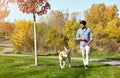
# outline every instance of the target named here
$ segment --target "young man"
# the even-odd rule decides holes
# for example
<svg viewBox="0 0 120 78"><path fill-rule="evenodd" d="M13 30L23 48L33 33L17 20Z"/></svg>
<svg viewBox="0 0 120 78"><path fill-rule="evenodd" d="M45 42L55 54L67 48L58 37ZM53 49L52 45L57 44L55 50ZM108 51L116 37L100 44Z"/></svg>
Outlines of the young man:
<svg viewBox="0 0 120 78"><path fill-rule="evenodd" d="M88 69L89 59L90 48L90 44L93 40L92 33L90 28L86 27L86 21L82 20L84 21L80 21L80 24L81 28L79 28L76 34L76 40L79 40L80 42L80 48L82 53L82 57L84 65L84 68L87 69Z"/></svg>

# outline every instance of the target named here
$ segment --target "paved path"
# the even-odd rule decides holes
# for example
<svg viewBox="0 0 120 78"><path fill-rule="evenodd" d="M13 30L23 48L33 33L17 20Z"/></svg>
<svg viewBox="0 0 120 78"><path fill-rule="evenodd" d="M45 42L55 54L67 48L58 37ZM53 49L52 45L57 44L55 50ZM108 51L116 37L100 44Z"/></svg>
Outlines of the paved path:
<svg viewBox="0 0 120 78"><path fill-rule="evenodd" d="M13 51L13 47L9 40L5 41L0 42L0 46L5 48L3 49L5 50L0 51L0 54L6 54L4 53Z"/></svg>
<svg viewBox="0 0 120 78"><path fill-rule="evenodd" d="M13 49L12 44L11 46L10 41L4 41L0 43L0 46L4 46L5 47L4 50L0 51L0 55L9 56L33 56L34 58L34 55L29 55L15 54L4 54L7 52L11 52ZM120 67L120 60L116 60L106 59L92 58L89 60L92 62L100 62L105 64L114 65L115 66ZM59 58L56 56L38 56L41 58ZM76 57L72 57L72 60L83 60L80 58Z"/></svg>

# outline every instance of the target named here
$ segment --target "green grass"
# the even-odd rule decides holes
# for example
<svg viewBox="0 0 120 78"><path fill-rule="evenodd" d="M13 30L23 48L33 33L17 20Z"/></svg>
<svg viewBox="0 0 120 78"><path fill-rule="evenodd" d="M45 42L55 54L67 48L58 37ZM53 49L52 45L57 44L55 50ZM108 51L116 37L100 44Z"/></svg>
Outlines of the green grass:
<svg viewBox="0 0 120 78"><path fill-rule="evenodd" d="M61 69L59 68L58 59L50 59L44 58L46 59L40 58L38 59L39 65L38 67L27 67L29 66L33 64L34 64L34 57L18 57L8 56L10 57L6 56L0 56L0 78L120 78L120 71L119 73L120 68L116 67L117 66L112 66L99 63L95 62L90 62L90 66L87 70L82 67L82 64L84 64L80 61L72 60L72 67L70 68L68 68L68 62L65 69Z"/></svg>
<svg viewBox="0 0 120 78"><path fill-rule="evenodd" d="M0 47L0 51L2 51L4 48L5 47Z"/></svg>
<svg viewBox="0 0 120 78"><path fill-rule="evenodd" d="M115 54L106 54L105 52L98 50L93 50L90 55L92 59L93 58L104 58L115 59L119 59L120 60L120 58L119 58L120 56L120 52Z"/></svg>
<svg viewBox="0 0 120 78"><path fill-rule="evenodd" d="M92 50L90 53L90 58L102 58L115 59L120 60L119 56L120 58L120 52L115 54L106 54L105 52L95 49L96 50ZM72 53L72 57L82 57L81 53Z"/></svg>
<svg viewBox="0 0 120 78"><path fill-rule="evenodd" d="M90 53L90 58L103 58L107 59L105 58L110 59L114 59L112 60L116 59L114 60L120 60L119 56L120 58L120 52L115 54L106 54L105 52L95 49L93 49ZM60 54L57 52L38 52L38 56L57 56ZM16 52L16 50L11 51L13 52L9 52L5 54L21 54L34 55L34 52ZM72 52L71 55L73 57L82 57L81 52L77 53L78 52Z"/></svg>

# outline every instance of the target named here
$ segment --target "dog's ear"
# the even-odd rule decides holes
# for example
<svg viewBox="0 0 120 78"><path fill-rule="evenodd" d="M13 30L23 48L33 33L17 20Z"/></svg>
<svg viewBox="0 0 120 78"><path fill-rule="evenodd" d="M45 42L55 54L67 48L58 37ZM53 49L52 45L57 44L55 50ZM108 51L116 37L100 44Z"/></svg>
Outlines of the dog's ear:
<svg viewBox="0 0 120 78"><path fill-rule="evenodd" d="M71 49L69 49L69 52L71 52Z"/></svg>

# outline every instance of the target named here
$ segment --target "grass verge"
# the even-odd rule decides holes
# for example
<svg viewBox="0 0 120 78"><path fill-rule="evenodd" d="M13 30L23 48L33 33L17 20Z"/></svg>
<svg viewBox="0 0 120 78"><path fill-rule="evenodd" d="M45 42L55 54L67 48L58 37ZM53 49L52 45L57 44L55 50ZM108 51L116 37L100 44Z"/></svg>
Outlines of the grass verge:
<svg viewBox="0 0 120 78"><path fill-rule="evenodd" d="M120 68L113 66L103 64L95 62L90 62L89 70L88 68L87 70L83 68L82 64L84 64L80 61L74 60L72 60L72 67L70 68L68 68L68 64L67 62L66 67L65 69L61 69L59 68L58 59L48 58L50 59L46 58L40 58L38 59L39 65L40 66L34 67L28 67L33 64L34 64L34 57L21 57L5 56L0 56L0 78L120 78L120 71L119 73Z"/></svg>

